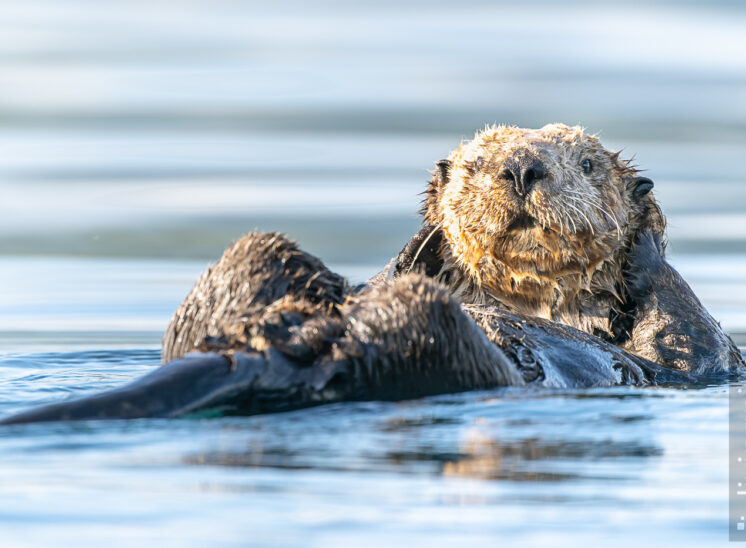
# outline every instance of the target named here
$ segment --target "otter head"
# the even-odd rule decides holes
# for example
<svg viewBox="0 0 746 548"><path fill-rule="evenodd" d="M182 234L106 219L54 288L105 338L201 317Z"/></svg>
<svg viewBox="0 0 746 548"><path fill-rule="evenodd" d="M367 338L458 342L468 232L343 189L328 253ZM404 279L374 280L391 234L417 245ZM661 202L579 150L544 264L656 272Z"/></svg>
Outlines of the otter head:
<svg viewBox="0 0 746 548"><path fill-rule="evenodd" d="M603 147L596 137L584 133L582 128L551 123L537 130L503 126L489 127L477 133L473 140L463 143L444 160L438 163L426 197L423 213L428 223L439 226L452 255L452 262L477 290L475 294L486 294L520 311L551 318L558 308L568 307L583 294L600 292L617 293L623 266L623 255L637 232L646 227L663 234L663 219L651 193L652 181L639 175L631 165Z"/></svg>

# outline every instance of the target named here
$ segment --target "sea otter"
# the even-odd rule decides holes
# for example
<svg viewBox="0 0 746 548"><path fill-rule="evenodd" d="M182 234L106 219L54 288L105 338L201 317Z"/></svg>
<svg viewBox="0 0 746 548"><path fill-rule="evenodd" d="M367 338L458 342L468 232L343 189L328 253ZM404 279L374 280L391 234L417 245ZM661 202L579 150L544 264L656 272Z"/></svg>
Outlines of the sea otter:
<svg viewBox="0 0 746 548"><path fill-rule="evenodd" d="M362 286L352 286L280 234L251 234L237 241L200 279L175 314L163 339L164 366L121 389L36 409L3 420L0 424L105 418L168 417L207 412L246 414L280 411L346 400L394 400L501 386L587 387L620 384L677 384L724 379L744 374L742 356L663 257L664 219L650 191L652 182L580 129L555 124L538 130L498 127L485 130L439 163L424 205L425 227L410 241L386 271Z"/></svg>
<svg viewBox="0 0 746 548"><path fill-rule="evenodd" d="M665 260L665 220L652 192L653 182L617 153L606 150L595 136L586 134L582 128L551 123L538 130L499 125L486 128L451 152L447 159L438 162L421 211L425 226L408 244L388 271L398 275L418 266L442 283L464 304L484 304L573 326L667 367L698 374L744 364L737 347L705 309L679 274Z"/></svg>
<svg viewBox="0 0 746 548"><path fill-rule="evenodd" d="M227 414L247 415L288 410L341 401L382 400L393 401L446 393L506 386L531 386L571 388L617 385L689 384L697 379L685 373L671 371L578 330L549 321L521 316L483 305L462 306L442 284L421 273L409 273L384 282L354 287L280 234L253 234L236 241L216 264L202 276L175 315L164 339L165 365L123 387L79 399L40 407L0 420L0 425L66 420L112 419Z"/></svg>

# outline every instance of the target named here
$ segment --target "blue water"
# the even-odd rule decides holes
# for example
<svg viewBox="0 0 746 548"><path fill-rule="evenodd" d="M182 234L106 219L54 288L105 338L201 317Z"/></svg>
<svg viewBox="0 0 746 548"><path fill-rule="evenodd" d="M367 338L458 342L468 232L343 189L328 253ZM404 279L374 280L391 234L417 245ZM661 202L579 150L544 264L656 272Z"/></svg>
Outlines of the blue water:
<svg viewBox="0 0 746 548"><path fill-rule="evenodd" d="M400 403L343 404L270 416L203 420L148 420L12 427L0 430L0 538L3 546L107 544L376 546L389 545L491 545L504 538L512 545L572 545L601 542L609 546L625 546L631 536L643 542L711 547L727 541L728 394L724 385L694 390L622 388L555 392L511 389L453 395ZM159 366L159 330L203 266L200 262L115 259L20 258L0 260L0 285L30 304L25 313L17 296L0 307L0 416L28 407L117 386ZM728 261L722 258L717 269L726 277L709 281L693 264L683 269L722 314L728 311L725 297L718 308L718 286L730 284L746 288L746 263L728 273ZM367 269L352 265L334 265L353 279L363 279ZM39 282L41 272L55 273L49 285Z"/></svg>
<svg viewBox="0 0 746 548"><path fill-rule="evenodd" d="M172 313L201 272L233 239L254 228L286 232L356 283L376 271L418 227L417 209L431 165L485 123L505 122L534 127L556 121L583 125L646 169L668 219L670 258L725 329L746 345L746 173L746 8L739 2L537 2L454 2L165 0L24 0L0 9L0 384L0 417L36 405L117 386L158 366L160 337ZM39 425L0 429L0 546L498 546L725 546L728 538L728 395L726 385L690 390L621 388L563 392L494 390L397 403L344 404L264 417Z"/></svg>

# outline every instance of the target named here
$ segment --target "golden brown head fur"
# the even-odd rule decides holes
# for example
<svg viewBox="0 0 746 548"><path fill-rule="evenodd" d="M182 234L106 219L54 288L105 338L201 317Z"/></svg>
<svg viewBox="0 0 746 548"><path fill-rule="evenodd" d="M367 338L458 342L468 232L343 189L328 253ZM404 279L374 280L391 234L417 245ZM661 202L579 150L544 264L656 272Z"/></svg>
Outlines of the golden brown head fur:
<svg viewBox="0 0 746 548"><path fill-rule="evenodd" d="M447 160L439 162L427 192L423 213L427 221L442 230L444 266L438 277L463 301L469 303L497 302L512 310L563 322L590 332L601 331L611 335L609 316L614 305L621 297L626 254L637 233L646 227L663 236L665 222L652 194L648 192L653 182L641 177L629 161L620 160L619 153L606 150L595 136L586 134L582 128L550 123L537 130L500 125L486 128L451 152Z"/></svg>

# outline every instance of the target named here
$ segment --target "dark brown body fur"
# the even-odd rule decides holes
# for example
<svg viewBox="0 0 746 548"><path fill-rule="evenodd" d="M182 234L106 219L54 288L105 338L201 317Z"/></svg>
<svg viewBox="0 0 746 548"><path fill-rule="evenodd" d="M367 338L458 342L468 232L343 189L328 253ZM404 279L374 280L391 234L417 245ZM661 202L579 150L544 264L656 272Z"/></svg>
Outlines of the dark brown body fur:
<svg viewBox="0 0 746 548"><path fill-rule="evenodd" d="M229 247L219 261L200 278L173 317L163 341L163 355L168 362L191 351L218 352L230 358L238 353L260 353L271 361L281 357L304 370L322 372L318 379L328 379L336 371L335 390L355 399L396 399L418 395L498 386L536 384L559 387L594 386L622 383L639 384L690 381L690 377L669 377L651 363L629 355L604 342L576 330L539 319L528 319L482 305L462 306L444 286L419 273L404 273L394 279L352 287L317 260L280 234L248 234Z"/></svg>

